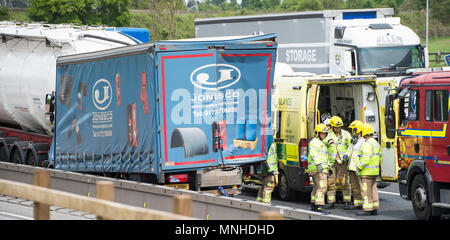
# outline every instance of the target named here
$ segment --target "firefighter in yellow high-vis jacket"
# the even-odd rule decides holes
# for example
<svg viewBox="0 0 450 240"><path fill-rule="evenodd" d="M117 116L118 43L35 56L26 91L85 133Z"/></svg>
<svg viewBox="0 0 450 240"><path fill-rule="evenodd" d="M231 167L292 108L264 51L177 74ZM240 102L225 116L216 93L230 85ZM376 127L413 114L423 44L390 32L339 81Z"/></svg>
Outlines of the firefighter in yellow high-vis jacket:
<svg viewBox="0 0 450 240"><path fill-rule="evenodd" d="M348 181L348 175L347 168L349 157L349 149L351 142L352 137L348 131L342 129L343 125L343 122L341 118L337 116L333 116L330 120L330 124L332 129L324 141L327 147L328 151L328 160L331 167L333 174L328 175L328 185L327 196L328 204L325 208L334 208L334 204L336 201L336 184L339 184L342 188L342 192L344 200L345 206L351 205L351 189L350 185Z"/></svg>
<svg viewBox="0 0 450 240"><path fill-rule="evenodd" d="M377 215L377 211L379 208L379 200L377 188L377 184L376 179L380 172L381 153L381 149L379 143L373 138L374 130L370 124L364 124L361 128L361 133L365 141L361 147L361 154L357 166L357 170L359 175L361 179L361 186L363 202L363 211L356 214L362 216L371 215Z"/></svg>
<svg viewBox="0 0 450 240"><path fill-rule="evenodd" d="M257 197L257 201L270 204L271 202L271 196L274 189L275 185L276 178L278 174L278 164L277 157L276 144L277 143L273 142L270 147L267 160L263 163L262 168L262 184L259 189Z"/></svg>
<svg viewBox="0 0 450 240"><path fill-rule="evenodd" d="M327 189L327 177L329 173L330 167L329 169L327 148L323 141L326 137L329 131L325 124L318 124L315 128L314 135L315 137L311 140L309 144L308 161L308 174L312 177L313 181L313 189L311 193L311 210L320 212L325 213L330 213L324 209L325 201L325 196Z"/></svg>

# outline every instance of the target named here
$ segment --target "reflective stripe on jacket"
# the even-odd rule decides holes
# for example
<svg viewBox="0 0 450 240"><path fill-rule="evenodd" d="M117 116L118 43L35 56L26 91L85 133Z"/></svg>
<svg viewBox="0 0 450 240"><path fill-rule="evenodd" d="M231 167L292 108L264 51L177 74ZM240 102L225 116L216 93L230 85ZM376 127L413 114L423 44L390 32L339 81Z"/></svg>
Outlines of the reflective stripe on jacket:
<svg viewBox="0 0 450 240"><path fill-rule="evenodd" d="M344 155L349 155L351 149L349 148L351 144L352 137L348 131L341 129L341 134L338 138L335 134L333 130L331 130L327 137L324 141L327 146L328 152L328 160L330 165L334 165L336 158L336 156L338 153L342 161ZM334 143L329 145L328 142L331 139L333 139Z"/></svg>
<svg viewBox="0 0 450 240"><path fill-rule="evenodd" d="M328 162L328 157L327 148L323 141L316 137L311 140L309 144L308 155L308 172L317 172L317 165L321 165L323 169L329 169Z"/></svg>
<svg viewBox="0 0 450 240"><path fill-rule="evenodd" d="M375 176L379 175L380 170L381 154L381 150L380 146L377 141L373 138L369 138L369 139L365 141L363 145L361 147L361 155L360 160L358 163L358 167L360 170L359 175L362 176Z"/></svg>

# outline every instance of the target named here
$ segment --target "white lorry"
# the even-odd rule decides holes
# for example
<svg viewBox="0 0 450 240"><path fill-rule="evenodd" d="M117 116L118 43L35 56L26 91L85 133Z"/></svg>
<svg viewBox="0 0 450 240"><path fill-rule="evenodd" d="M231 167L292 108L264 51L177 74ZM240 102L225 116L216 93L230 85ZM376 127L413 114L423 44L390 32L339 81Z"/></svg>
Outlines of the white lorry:
<svg viewBox="0 0 450 240"><path fill-rule="evenodd" d="M60 56L91 52L137 44L135 40L116 31L108 31L102 27L76 27L67 24L56 25L36 23L21 24L5 21L0 23L0 121L1 125L11 126L38 133L42 133L52 136L52 124L46 120L45 111L45 95L55 90L56 65L56 59Z"/></svg>
<svg viewBox="0 0 450 240"><path fill-rule="evenodd" d="M277 62L287 63L297 72L310 72L318 74L351 75L369 75L374 74L380 77L390 77L406 75L406 70L412 68L422 68L428 66L427 51L420 43L419 37L409 28L400 24L400 18L394 16L394 12L392 8L332 10L265 15L246 16L200 19L195 19L195 37L230 36L248 34L277 33L278 46Z"/></svg>

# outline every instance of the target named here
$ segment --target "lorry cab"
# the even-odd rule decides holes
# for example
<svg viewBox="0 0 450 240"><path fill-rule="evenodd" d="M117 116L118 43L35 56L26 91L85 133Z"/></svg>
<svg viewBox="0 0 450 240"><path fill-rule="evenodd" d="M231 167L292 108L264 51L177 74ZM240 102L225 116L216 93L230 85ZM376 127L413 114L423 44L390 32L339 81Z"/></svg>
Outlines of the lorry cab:
<svg viewBox="0 0 450 240"><path fill-rule="evenodd" d="M331 49L330 56L330 72L340 75L375 75L378 77L384 77L405 76L408 69L428 67L427 51L420 43L419 37L409 28L400 24L400 18L396 17L388 18L363 19L343 20L336 20L332 21L332 27L335 31L331 33L335 47Z"/></svg>
<svg viewBox="0 0 450 240"><path fill-rule="evenodd" d="M299 75L295 73L291 75L275 76L274 85L275 89L272 104L274 124L278 134L273 137L277 143L277 148L279 160L280 178L279 190L281 198L289 199L295 190L305 192L311 189L309 177L306 172L307 166L308 143L313 137L313 132L316 125L322 122L321 116L327 114L340 116L344 122L344 130L354 120L359 120L371 124L375 132L375 138L381 143L383 159L381 164L382 172L382 180L396 181L398 168L395 154L396 142L395 135L388 135L384 123L384 108L381 108L375 76L337 76Z"/></svg>
<svg viewBox="0 0 450 240"><path fill-rule="evenodd" d="M415 214L420 219L428 219L440 216L444 209L450 209L450 189L448 185L450 181L450 145L448 124L449 110L450 72L441 71L413 76L402 80L398 92L390 95L392 99L387 101L391 108L396 105L391 101L398 96L398 153L400 169L399 174L399 182L400 194L404 199L411 200Z"/></svg>

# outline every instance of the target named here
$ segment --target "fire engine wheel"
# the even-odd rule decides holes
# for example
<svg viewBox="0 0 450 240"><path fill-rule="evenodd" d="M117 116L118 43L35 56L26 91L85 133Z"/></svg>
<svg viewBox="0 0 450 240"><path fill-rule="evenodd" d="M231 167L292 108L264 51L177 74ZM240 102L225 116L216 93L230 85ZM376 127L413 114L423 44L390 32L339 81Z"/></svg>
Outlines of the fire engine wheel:
<svg viewBox="0 0 450 240"><path fill-rule="evenodd" d="M279 180L278 191L280 198L285 201L289 201L293 200L295 196L295 192L293 190L289 189L287 182L288 181L286 176L284 172L281 171L279 176Z"/></svg>
<svg viewBox="0 0 450 240"><path fill-rule="evenodd" d="M415 214L418 219L423 220L427 220L431 219L432 215L431 207L431 203L429 202L428 189L425 178L422 174L416 175L412 183L411 195L412 205Z"/></svg>

